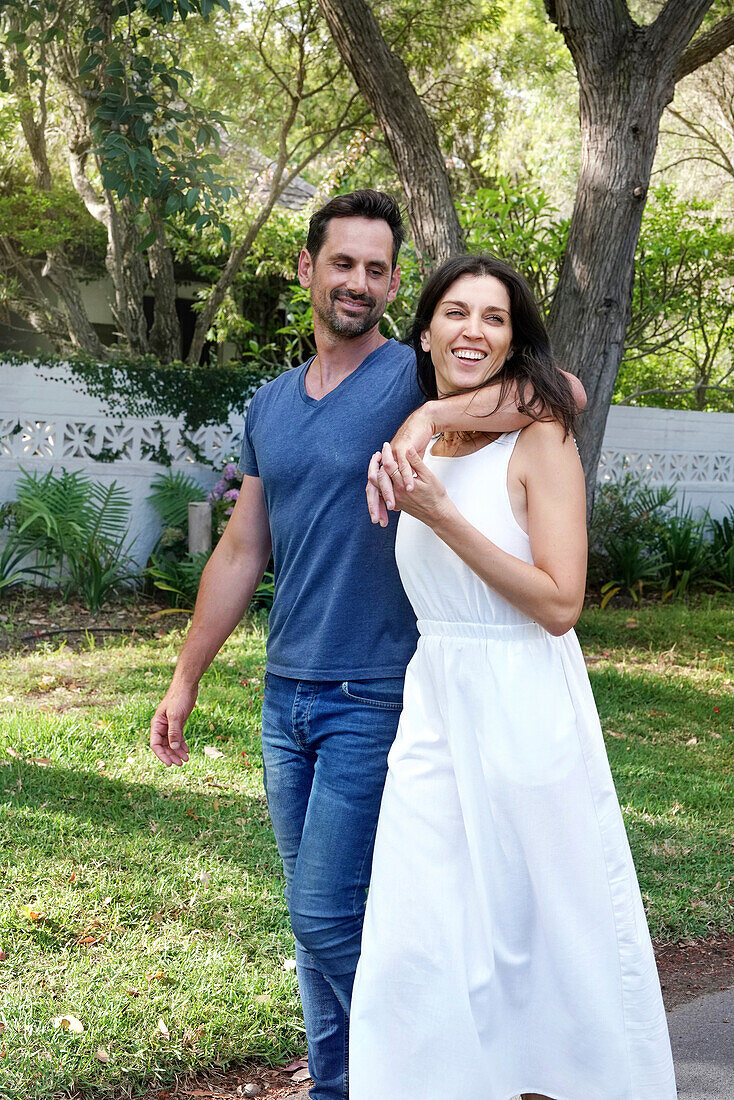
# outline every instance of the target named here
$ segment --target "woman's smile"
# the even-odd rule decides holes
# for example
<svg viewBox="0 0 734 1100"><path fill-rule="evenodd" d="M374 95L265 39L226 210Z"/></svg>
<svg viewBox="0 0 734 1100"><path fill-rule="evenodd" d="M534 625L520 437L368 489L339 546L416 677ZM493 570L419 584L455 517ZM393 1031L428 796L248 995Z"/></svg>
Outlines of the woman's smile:
<svg viewBox="0 0 734 1100"><path fill-rule="evenodd" d="M455 281L437 305L429 327L421 336L423 350L429 351L435 368L437 391L441 394L476 388L501 369L511 350L512 330L509 293L503 283L493 276L465 275Z"/></svg>

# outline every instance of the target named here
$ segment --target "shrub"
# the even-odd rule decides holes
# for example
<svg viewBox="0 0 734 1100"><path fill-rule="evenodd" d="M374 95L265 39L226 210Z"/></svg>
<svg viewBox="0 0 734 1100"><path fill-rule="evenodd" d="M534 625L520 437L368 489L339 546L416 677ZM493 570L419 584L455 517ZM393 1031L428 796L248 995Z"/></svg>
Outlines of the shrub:
<svg viewBox="0 0 734 1100"><path fill-rule="evenodd" d="M709 517L708 527L711 537L709 549L711 567L715 581L729 588L734 586L734 507L730 506L727 514L720 521Z"/></svg>
<svg viewBox="0 0 734 1100"><path fill-rule="evenodd" d="M734 587L734 507L722 520L713 520L707 512L695 517L690 508L682 503L674 504L675 490L670 487L650 488L635 476L628 474L622 479L599 486L589 536L589 582L601 586L603 608L620 592L626 592L637 602L645 589L657 590L663 600L680 598L695 585L706 584L729 588Z"/></svg>
<svg viewBox="0 0 734 1100"><path fill-rule="evenodd" d="M14 555L16 562L32 557L36 562L22 571L44 576L48 582L55 577L60 581L65 598L78 591L91 611L95 611L112 592L129 583L136 575L126 542L130 505L130 495L114 481L108 485L92 481L81 474L63 471L57 476L52 470L42 475L22 470L18 480L16 500L3 508L3 521L10 529L7 553Z"/></svg>

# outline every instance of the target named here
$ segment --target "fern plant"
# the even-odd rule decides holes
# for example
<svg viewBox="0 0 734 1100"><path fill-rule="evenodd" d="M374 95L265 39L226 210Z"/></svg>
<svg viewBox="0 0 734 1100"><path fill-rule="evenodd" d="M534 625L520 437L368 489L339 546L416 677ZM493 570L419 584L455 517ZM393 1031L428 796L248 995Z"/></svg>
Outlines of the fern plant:
<svg viewBox="0 0 734 1100"><path fill-rule="evenodd" d="M640 600L645 585L658 582L667 564L659 553L651 551L632 534L622 538L613 538L608 541L606 549L610 579L601 587L602 598L601 607L605 608L614 596L621 591L627 592L637 604Z"/></svg>
<svg viewBox="0 0 734 1100"><path fill-rule="evenodd" d="M715 582L728 588L734 587L734 507L730 506L727 514L719 520L708 517L708 528L711 538L709 549L712 570Z"/></svg>
<svg viewBox="0 0 734 1100"><path fill-rule="evenodd" d="M688 508L680 507L667 518L660 537L659 548L668 568L664 583L663 600L676 599L685 594L691 584L706 578L709 572L710 554L705 537L707 523L705 519L695 519Z"/></svg>
<svg viewBox="0 0 734 1100"><path fill-rule="evenodd" d="M153 553L145 573L151 579L155 587L167 593L170 606L181 610L192 611L195 602L202 573L210 555L205 553L189 555L179 561L165 556L157 556Z"/></svg>
<svg viewBox="0 0 734 1100"><path fill-rule="evenodd" d="M158 474L151 483L152 490L147 499L151 502L161 518L165 528L177 528L186 532L188 523L188 503L205 500L205 495L201 487L192 477L181 472L172 472L170 470L163 474Z"/></svg>
<svg viewBox="0 0 734 1100"><path fill-rule="evenodd" d="M42 567L25 564L28 557L28 551L14 547L11 543L7 543L0 552L0 594L20 583L25 579L31 576L45 576Z"/></svg>
<svg viewBox="0 0 734 1100"><path fill-rule="evenodd" d="M614 583L629 588L622 576L633 574L640 567L645 574L643 563L647 555L641 550L637 566L625 565L625 560L635 556L631 545L634 541L646 548L648 556L656 552L666 520L667 510L675 495L675 490L668 486L649 487L638 477L629 473L618 480L599 485L596 492L593 515L589 531L589 579L591 583ZM651 575L647 574L640 578L646 583Z"/></svg>
<svg viewBox="0 0 734 1100"><path fill-rule="evenodd" d="M5 523L10 526L8 545L11 553L23 559L35 554L34 572L57 572L67 598L72 592L79 591L91 610L96 610L108 595L135 576L130 554L131 544L126 545L131 499L129 493L114 481L108 484L93 481L79 473L48 471L45 475L22 470L18 480L16 501L5 511Z"/></svg>

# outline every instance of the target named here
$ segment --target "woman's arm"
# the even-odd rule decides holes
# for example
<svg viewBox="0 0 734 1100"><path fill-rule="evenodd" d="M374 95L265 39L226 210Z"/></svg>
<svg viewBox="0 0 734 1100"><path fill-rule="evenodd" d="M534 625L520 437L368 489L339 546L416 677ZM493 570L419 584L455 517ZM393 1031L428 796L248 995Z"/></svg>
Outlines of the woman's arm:
<svg viewBox="0 0 734 1100"><path fill-rule="evenodd" d="M405 420L391 441L392 453L411 492L411 479L408 475L409 465L406 452L412 448L422 457L431 439L438 433L452 431L508 432L524 428L535 421L517 408L519 398L516 385L511 384L502 403L498 406L501 383L497 382L467 394L460 394L424 403ZM368 508L373 522L387 523L385 505L390 509L394 506L391 487L387 485L384 503L371 478L367 488ZM587 398L583 385L577 377L564 371L579 412L586 408Z"/></svg>
<svg viewBox="0 0 734 1100"><path fill-rule="evenodd" d="M425 523L495 592L554 635L563 635L574 625L582 608L585 588L586 562L585 492L582 468L572 436L563 437L563 428L555 422L537 422L526 428L518 442L512 465L527 488L528 532L534 564L529 564L500 549L476 529L460 513L439 481L414 451L408 457L415 474L412 493L406 493L396 462L384 464L388 476L392 474L397 506Z"/></svg>

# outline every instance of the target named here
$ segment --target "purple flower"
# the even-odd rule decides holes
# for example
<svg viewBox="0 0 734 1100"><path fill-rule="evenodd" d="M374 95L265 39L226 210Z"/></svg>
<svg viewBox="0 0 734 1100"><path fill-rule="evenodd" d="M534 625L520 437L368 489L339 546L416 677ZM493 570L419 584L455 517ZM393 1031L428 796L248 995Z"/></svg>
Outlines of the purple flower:
<svg viewBox="0 0 734 1100"><path fill-rule="evenodd" d="M231 507L226 509L225 510L224 514L228 516L231 515L234 509L235 508Z"/></svg>
<svg viewBox="0 0 734 1100"><path fill-rule="evenodd" d="M226 491L223 495L222 499L228 501L236 501L239 496L239 489L233 488Z"/></svg>
<svg viewBox="0 0 734 1100"><path fill-rule="evenodd" d="M237 466L233 463L228 463L224 468L222 476L223 480L239 480L239 474Z"/></svg>
<svg viewBox="0 0 734 1100"><path fill-rule="evenodd" d="M222 477L215 485L211 492L213 500L220 500L227 489L227 483Z"/></svg>

